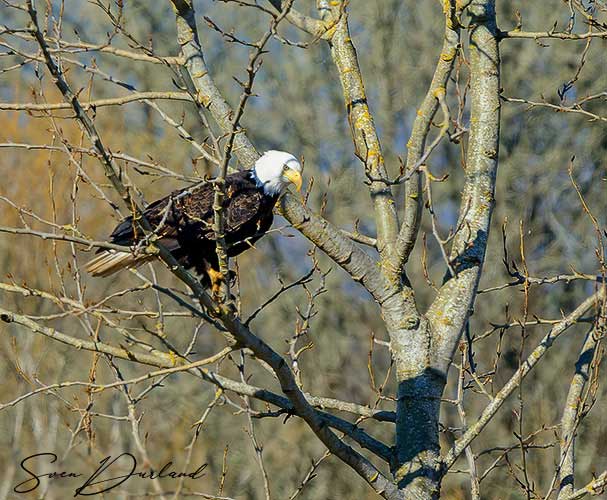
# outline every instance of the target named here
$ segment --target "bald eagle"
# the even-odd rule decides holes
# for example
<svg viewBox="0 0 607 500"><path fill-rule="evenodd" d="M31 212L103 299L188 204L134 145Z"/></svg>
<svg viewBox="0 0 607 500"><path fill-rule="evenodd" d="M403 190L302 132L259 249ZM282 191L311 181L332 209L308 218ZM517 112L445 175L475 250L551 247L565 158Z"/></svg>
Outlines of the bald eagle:
<svg viewBox="0 0 607 500"><path fill-rule="evenodd" d="M225 195L223 208L226 246L230 257L234 257L250 247L271 228L273 217L273 209L282 191L291 183L300 191L302 182L302 166L292 154L279 151L268 151L256 161L253 169L226 175ZM193 268L201 277L201 283L215 291L220 279L215 233L212 227L214 218L213 204L215 191L212 181L176 191L152 203L145 209L144 214L157 235L161 244L187 269ZM125 268L137 267L153 259L151 255L100 249L97 256L86 264L86 269L91 275L105 277ZM110 241L115 244L134 247L145 238L130 216L119 223L110 235Z"/></svg>

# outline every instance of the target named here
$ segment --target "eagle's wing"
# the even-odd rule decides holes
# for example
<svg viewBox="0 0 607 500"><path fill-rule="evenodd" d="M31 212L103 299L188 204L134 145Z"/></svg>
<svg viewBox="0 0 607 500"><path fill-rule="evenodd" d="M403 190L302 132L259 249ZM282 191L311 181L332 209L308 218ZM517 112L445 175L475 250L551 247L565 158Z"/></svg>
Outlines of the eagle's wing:
<svg viewBox="0 0 607 500"><path fill-rule="evenodd" d="M179 211L178 198L181 192L177 191L168 196L158 200L149 205L144 211L144 215L156 234L161 237L160 241L166 248L172 251L179 247L177 239L181 217ZM143 235L136 224L133 223L133 217L129 216L122 221L113 231L110 236L110 240L114 243L129 246L134 245L142 239Z"/></svg>
<svg viewBox="0 0 607 500"><path fill-rule="evenodd" d="M179 190L149 205L143 213L159 238L159 242L170 251L175 251L194 243L199 244L205 241L215 241L215 234L213 228L214 213L213 206L215 191L212 183L203 183L197 186ZM244 171L226 176L226 195L224 201L225 229L227 242L231 244L251 236L251 223L257 221L263 206L263 194L258 190ZM87 264L87 268L92 274L103 276L111 274L122 268L138 266L152 257L144 255L138 256L125 252L114 252L102 250L100 255ZM113 243L126 246L134 246L144 237L130 215L120 223L111 234L110 239Z"/></svg>
<svg viewBox="0 0 607 500"><path fill-rule="evenodd" d="M177 217L177 221L176 228L181 237L191 240L198 240L209 239L212 235L214 188L211 183L205 183L184 196L183 192L175 194L175 202Z"/></svg>
<svg viewBox="0 0 607 500"><path fill-rule="evenodd" d="M215 240L213 229L214 214L213 207L215 191L212 183L204 183L194 188L188 188L173 192L168 196L156 201L148 206L144 214L156 233L161 237L161 243L173 250L177 244L177 236L199 240L206 239ZM226 232L236 232L245 224L256 217L262 204L262 194L239 172L226 177L226 195L224 199L224 212ZM110 237L113 243L129 246L140 240L142 235L137 234L138 230L131 217L127 217L115 228Z"/></svg>
<svg viewBox="0 0 607 500"><path fill-rule="evenodd" d="M247 180L240 174L234 174L226 177L226 189L223 207L223 211L226 237L227 241L238 239L239 232L258 219L263 206L263 194L257 189L253 183ZM201 187L189 196L184 198L182 207L185 220L183 230L197 240L205 239L211 241L215 241L215 234L213 230L214 216L213 208L215 191L212 185L208 184Z"/></svg>
<svg viewBox="0 0 607 500"><path fill-rule="evenodd" d="M226 231L234 233L242 229L244 225L248 224L258 219L260 211L263 205L263 195L259 190L243 189L236 192L230 197L226 217Z"/></svg>

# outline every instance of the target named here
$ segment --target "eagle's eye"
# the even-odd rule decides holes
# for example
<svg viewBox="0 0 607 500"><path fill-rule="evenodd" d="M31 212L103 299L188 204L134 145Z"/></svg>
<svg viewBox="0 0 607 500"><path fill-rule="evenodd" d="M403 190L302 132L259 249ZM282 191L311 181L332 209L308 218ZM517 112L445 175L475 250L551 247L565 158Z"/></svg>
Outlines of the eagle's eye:
<svg viewBox="0 0 607 500"><path fill-rule="evenodd" d="M285 164L284 164L282 169L283 171L283 172L287 170L289 167Z"/></svg>

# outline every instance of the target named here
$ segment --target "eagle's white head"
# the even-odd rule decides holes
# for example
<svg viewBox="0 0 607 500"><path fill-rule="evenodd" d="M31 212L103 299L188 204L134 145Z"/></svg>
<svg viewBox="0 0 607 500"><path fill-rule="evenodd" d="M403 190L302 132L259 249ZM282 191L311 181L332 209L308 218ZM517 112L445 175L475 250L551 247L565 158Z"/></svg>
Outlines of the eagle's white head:
<svg viewBox="0 0 607 500"><path fill-rule="evenodd" d="M265 193L272 196L277 195L291 183L295 185L296 189L300 191L302 183L302 166L295 156L289 153L280 151L270 150L263 154L256 162L253 170L258 181L263 187Z"/></svg>

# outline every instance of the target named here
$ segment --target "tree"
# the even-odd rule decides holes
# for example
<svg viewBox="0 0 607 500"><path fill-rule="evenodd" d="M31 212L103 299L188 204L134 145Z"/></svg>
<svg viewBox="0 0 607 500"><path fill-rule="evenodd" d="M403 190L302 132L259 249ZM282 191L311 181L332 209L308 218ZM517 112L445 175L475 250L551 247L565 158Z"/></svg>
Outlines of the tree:
<svg viewBox="0 0 607 500"><path fill-rule="evenodd" d="M217 391L197 424L200 430L212 409L222 403L236 406L245 416L267 499L271 496L272 474L268 474L253 418L268 418L272 427L280 416L299 418L327 449L305 477L296 495L309 483L327 453L349 467L377 493L387 499L437 498L449 469L465 458L472 498L480 498L480 483L497 465L508 463L513 491L517 484L528 497L575 498L604 491L607 473L583 479L584 488L574 489L575 435L599 393L598 377L606 319L605 198L579 186L573 150L567 170L578 203L565 205L589 225L596 247L592 269L537 277L527 263L525 227L520 223L518 265L508 257L512 248L505 227L501 243L507 283L494 274L485 288L479 291L493 221L500 145L515 150L521 140L500 142L502 102L578 115L600 128L607 119L599 113L604 91L574 97L594 42L603 46L607 37L604 2L565 2L568 25L543 31L523 32L521 17L515 29L506 32L497 28L495 0L443 1L443 45L410 129L405 158L398 169L398 116L388 116L398 106L391 102L390 17L405 8L395 1L376 8L385 52L378 55L385 67L381 108L389 145L384 149L370 104L372 89L366 90L349 18L357 4L318 1L316 13L302 14L290 2L226 2L231 13L241 9L267 27L261 36L248 39L205 16L208 29L218 33L245 71L238 76L239 95L228 102L216 82L229 78L207 61L199 35L200 16L189 0L173 0L150 10L151 32L159 29L170 4L174 12L179 55L159 56L152 43L141 43L137 14L128 14L129 4L93 2L113 27L103 42L90 42L78 29L76 41L68 41L63 22L75 24L61 2L43 12L28 0L23 6L4 1L15 25L2 28L3 46L18 61L5 72L27 65L34 67L42 102L0 104L0 109L38 113L51 124L51 137L40 145L6 142L2 147L59 151L68 158L72 178L65 186L72 196L65 208L72 221L63 224L54 207L60 192L51 187L52 215L35 213L27 200L2 199L17 211L21 225L1 227L3 233L34 236L70 245L67 272L54 245L55 277L48 291L11 279L0 285L5 292L53 302L60 311L36 316L3 305L0 316L17 336L32 331L94 355L87 383L59 379L39 386L0 408L13 408L29 397L80 386L88 394L74 438L84 431L92 443L96 393L119 392L125 397L134 446L146 462L152 461L139 427L138 405L168 377L182 371L215 386ZM303 201L289 192L281 200L280 214L311 243L312 268L257 304L248 318L243 312L247 281L233 291L227 281L220 297L213 297L153 237L153 229L142 215L144 202L134 176L139 172L192 183L208 172L216 177L216 206L224 195L222 182L235 156L240 168L251 168L259 155L251 136L267 124L259 119L244 123L252 109L266 51L275 38L291 51L328 51L336 80L323 84L317 94L341 91L341 111L347 122L359 168L358 186L367 185L373 214L358 224L353 213L346 217L348 231L331 222L322 197ZM373 299L371 326L387 332L388 344L371 336L371 345L388 346L389 356L383 356L387 382L376 385L372 350L368 363L375 404L363 405L341 398L320 397L324 387L308 382L300 360L311 346L306 340L319 298L329 288L326 269L335 263ZM99 288L91 299L75 248L113 248L81 228L79 190L95 193L97 206L105 204L119 214L134 214L150 238L147 248L127 250L155 253L173 276L132 271L141 284L112 292ZM539 432L556 430L549 425L525 435L523 383L564 332L579 329L586 334L573 374L560 372L571 379L558 428L558 454L550 475L537 486L526 456L543 445L534 441ZM546 39L584 45L572 78L559 89L559 101L510 98L503 94L499 75L517 62L499 64L501 47L519 38L542 45ZM121 152L105 136L113 120L100 121L96 112L107 106L122 106L129 102L144 102L196 153L193 170L175 171L151 158L143 160ZM136 90L137 85L74 57L84 51L163 68L178 90ZM253 320L294 288L307 295L307 309L299 307L297 325L286 355L267 335L271 323L253 325ZM479 471L483 453L474 453L472 445L514 392L519 396L515 445L491 444L502 454ZM503 333L518 328L521 340L504 383L496 389L497 367L479 372L477 363L492 364L491 351L475 352L474 343L498 332L495 367L500 362ZM543 316L530 289L573 282L585 284L580 300L558 305L556 319ZM498 321L499 308L478 315L479 294L506 293L521 309L521 317ZM217 350L201 360L194 352L200 324L219 334ZM178 346L170 315L196 322L196 332L186 346ZM103 80L105 89L118 85L129 91L124 96L92 99L94 80ZM158 104L160 100L184 102L190 113L181 120ZM86 335L77 335L46 322L72 317ZM61 94L64 102L48 103L44 71ZM439 175L431 160L463 167L448 177ZM141 292L155 304L130 307L125 300ZM600 132L589 154L600 158L607 146ZM457 411L459 426L441 426L441 416L453 410ZM90 76L86 84L70 82L72 68ZM596 179L596 161L584 159L583 172ZM123 372L133 364L155 367L127 377ZM64 118L80 127L82 137L60 125ZM221 236L223 212L216 208L214 230ZM322 154L305 162L320 175ZM544 326L543 336L532 343L528 329ZM545 196L539 184L525 186L531 196ZM418 11L437 20L439 11L435 6ZM473 421L464 400L475 397ZM135 395L135 385L153 380L142 393ZM168 494L158 479L153 484L157 494ZM520 464L511 464L512 451L520 452ZM308 115L315 115L314 103L304 102ZM218 237L218 253L225 256L225 243ZM46 226L46 231L34 228L31 217ZM230 264L224 256L220 265L225 275ZM357 417L355 422L334 413L338 411ZM109 373L97 373L102 359ZM441 453L441 433L449 435ZM223 495L224 465L218 495ZM99 180L99 163L107 180ZM488 335L477 333L489 323ZM262 383L249 382L253 372ZM140 316L146 323L130 323Z"/></svg>

